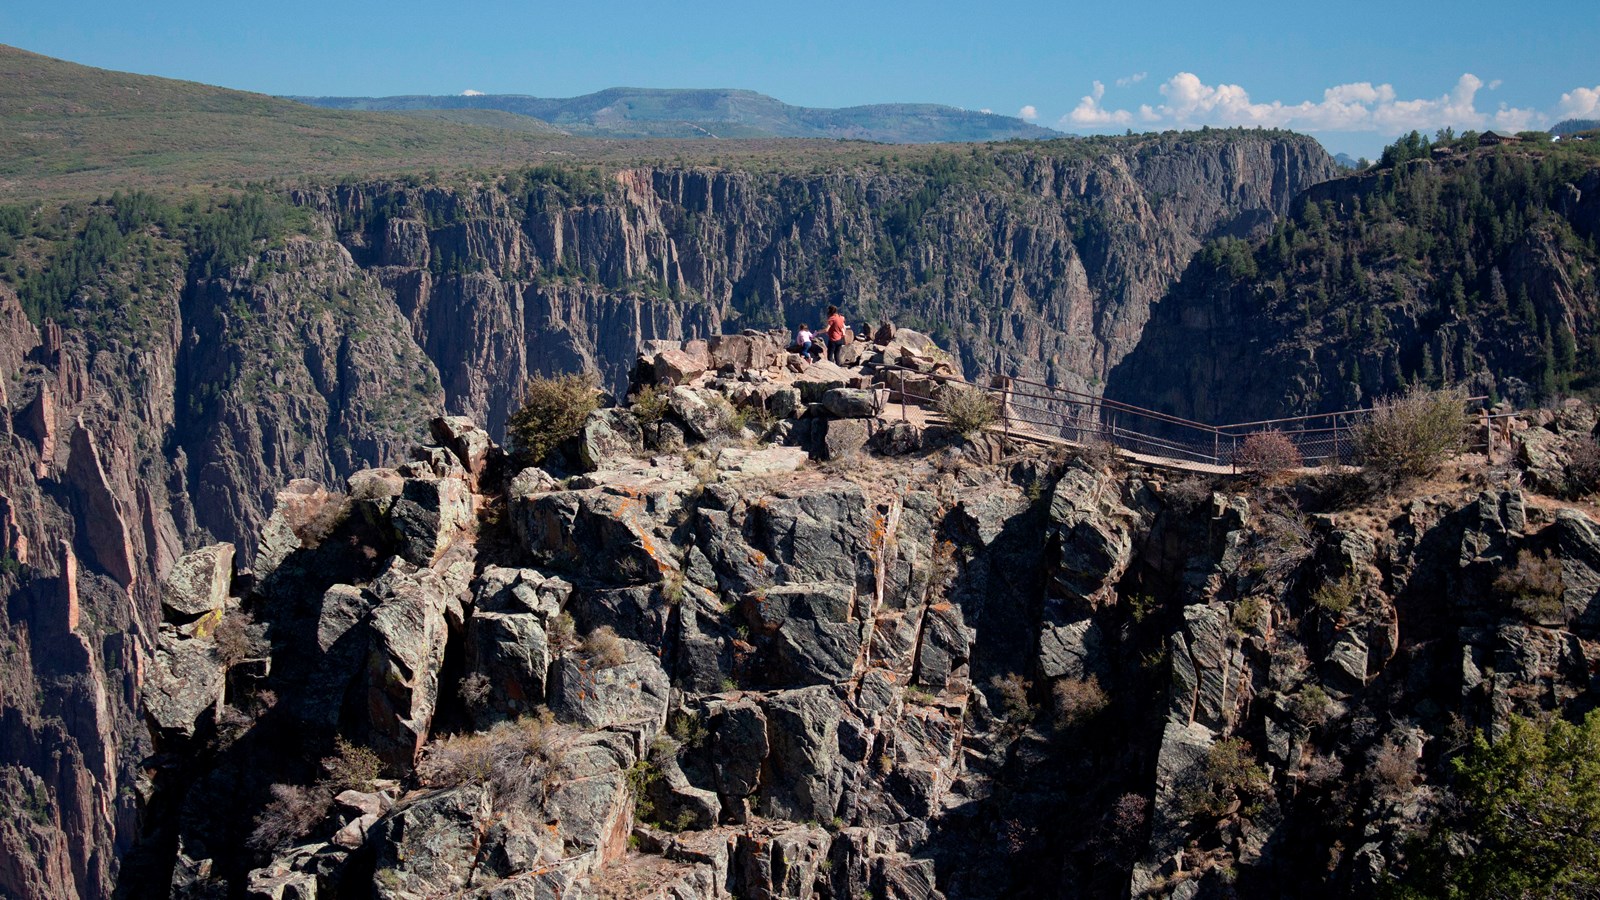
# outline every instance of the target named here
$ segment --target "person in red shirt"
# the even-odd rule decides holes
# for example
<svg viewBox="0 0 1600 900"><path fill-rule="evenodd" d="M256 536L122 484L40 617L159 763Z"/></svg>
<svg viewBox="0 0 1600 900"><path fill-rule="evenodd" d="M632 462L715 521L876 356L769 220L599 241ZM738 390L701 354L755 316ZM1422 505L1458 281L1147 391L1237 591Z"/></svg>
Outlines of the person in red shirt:
<svg viewBox="0 0 1600 900"><path fill-rule="evenodd" d="M829 361L838 364L844 340L846 324L845 318L839 313L836 306L830 305L827 311L828 315L824 325L824 334L827 344L827 352Z"/></svg>

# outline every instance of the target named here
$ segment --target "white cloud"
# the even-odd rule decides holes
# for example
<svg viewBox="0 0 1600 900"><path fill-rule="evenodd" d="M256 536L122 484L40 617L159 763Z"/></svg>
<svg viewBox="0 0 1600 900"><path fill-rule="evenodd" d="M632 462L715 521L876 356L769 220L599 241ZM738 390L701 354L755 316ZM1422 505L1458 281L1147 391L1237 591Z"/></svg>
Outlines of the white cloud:
<svg viewBox="0 0 1600 900"><path fill-rule="evenodd" d="M992 114L992 108L983 108L978 111L984 114Z"/></svg>
<svg viewBox="0 0 1600 900"><path fill-rule="evenodd" d="M472 89L467 89L461 92L461 96L484 96L484 92Z"/></svg>
<svg viewBox="0 0 1600 900"><path fill-rule="evenodd" d="M1140 72L1135 74L1116 79L1114 84L1118 87L1127 87L1145 80L1148 76L1148 72Z"/></svg>
<svg viewBox="0 0 1600 900"><path fill-rule="evenodd" d="M1101 126L1125 124L1132 122L1132 114L1124 110L1107 110L1100 104L1105 92L1104 83L1094 80L1091 94L1082 97L1077 105L1068 115L1063 117L1060 125Z"/></svg>
<svg viewBox="0 0 1600 900"><path fill-rule="evenodd" d="M1018 114L1020 118L1030 122L1038 119L1038 113L1036 107L1032 105L1025 105L1020 110Z"/></svg>
<svg viewBox="0 0 1600 900"><path fill-rule="evenodd" d="M1496 111L1479 110L1474 103L1485 83L1472 73L1463 74L1449 92L1433 98L1401 99L1391 85L1357 81L1324 89L1321 100L1256 102L1241 84L1208 84L1192 72L1180 72L1159 86L1162 103L1140 105L1136 113L1127 109L1110 109L1103 104L1104 84L1094 81L1093 89L1062 121L1083 126L1113 126L1138 121L1182 128L1205 125L1283 127L1306 131L1369 131L1392 135L1415 129L1426 132L1446 127L1481 129L1491 127L1515 130L1545 125L1553 119L1541 110L1500 105ZM1600 85L1593 89L1579 88L1562 96L1558 115L1600 114Z"/></svg>
<svg viewBox="0 0 1600 900"><path fill-rule="evenodd" d="M1600 84L1592 88L1580 87L1562 95L1556 109L1556 113L1559 118L1600 118Z"/></svg>

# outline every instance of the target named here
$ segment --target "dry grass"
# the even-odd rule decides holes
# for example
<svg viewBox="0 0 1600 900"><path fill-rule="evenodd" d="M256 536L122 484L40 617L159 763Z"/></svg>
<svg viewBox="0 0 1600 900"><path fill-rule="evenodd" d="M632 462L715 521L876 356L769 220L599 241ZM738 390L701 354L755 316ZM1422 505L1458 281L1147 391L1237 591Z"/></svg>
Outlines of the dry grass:
<svg viewBox="0 0 1600 900"><path fill-rule="evenodd" d="M1561 617L1563 609L1564 584L1560 560L1550 551L1540 554L1528 549L1520 550L1514 567L1500 574L1493 584L1494 590L1507 598L1514 609L1535 622L1550 621Z"/></svg>
<svg viewBox="0 0 1600 900"><path fill-rule="evenodd" d="M238 609L225 614L215 627L212 634L218 656L226 668L244 661L265 656L269 648L264 636L265 630L264 626L257 624L249 614Z"/></svg>
<svg viewBox="0 0 1600 900"><path fill-rule="evenodd" d="M547 714L498 723L487 731L448 737L430 744L416 771L424 785L437 788L479 784L488 785L499 809L530 802L541 797L549 781L559 775L561 755L567 741L567 732Z"/></svg>
<svg viewBox="0 0 1600 900"><path fill-rule="evenodd" d="M951 383L941 392L936 405L938 410L947 420L952 428L963 437L970 437L999 421L1000 409L998 403L992 395L981 389Z"/></svg>
<svg viewBox="0 0 1600 900"><path fill-rule="evenodd" d="M309 834L327 816L332 804L332 795L323 786L302 786L276 783L270 787L273 798L258 815L248 843L257 849L271 851L287 846Z"/></svg>
<svg viewBox="0 0 1600 900"><path fill-rule="evenodd" d="M1374 751L1371 771L1375 789L1379 796L1388 799L1398 799L1408 793L1414 785L1418 774L1417 759L1403 744L1392 739L1387 739Z"/></svg>
<svg viewBox="0 0 1600 900"><path fill-rule="evenodd" d="M346 790L369 792L373 790L375 781L382 776L382 760L369 748L352 744L342 736L336 739L335 754L322 760L325 777L319 784L334 796Z"/></svg>
<svg viewBox="0 0 1600 900"><path fill-rule="evenodd" d="M1097 678L1092 675L1086 678L1068 678L1057 681L1052 690L1055 720L1059 728L1071 727L1089 721L1109 706L1109 696L1101 687Z"/></svg>
<svg viewBox="0 0 1600 900"><path fill-rule="evenodd" d="M600 626L584 637L579 651L597 668L608 668L621 665L627 661L627 648L623 641L610 626Z"/></svg>

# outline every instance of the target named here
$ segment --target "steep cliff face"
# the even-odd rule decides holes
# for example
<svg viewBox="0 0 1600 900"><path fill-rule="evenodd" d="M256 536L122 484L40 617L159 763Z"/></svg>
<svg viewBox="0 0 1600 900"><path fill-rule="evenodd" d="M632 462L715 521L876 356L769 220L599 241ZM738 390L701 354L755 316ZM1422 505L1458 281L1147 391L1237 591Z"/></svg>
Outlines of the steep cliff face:
<svg viewBox="0 0 1600 900"><path fill-rule="evenodd" d="M880 898L1370 896L1417 858L1411 842L1449 802L1451 763L1474 728L1498 733L1514 714L1573 713L1587 706L1599 644L1600 528L1585 512L1524 489L1508 458L1455 460L1446 478L1403 496L1350 503L1336 476L1266 484L1126 469L1097 454L1016 453L993 434L965 442L835 402L778 416L765 434L786 439L853 426L908 454L856 454L815 465L798 446L768 446L731 416L712 428L694 411L769 402L768 379L704 377L676 389L653 446L626 409L592 413L580 437L592 470L564 480L531 468L498 485L489 475L500 454L464 419L439 419L410 464L355 474L343 492L298 485L281 495L254 583L214 592L192 577L165 607L158 659L192 659L204 678L151 678L167 709L160 816L140 886L148 897L248 890L259 896L378 897ZM1577 406L1518 424L1513 445L1550 460L1588 440L1595 411ZM196 625L211 610L264 623L266 641L245 659ZM183 571L213 571L227 555L209 547L184 561ZM660 452L665 427L693 436L688 452Z"/></svg>
<svg viewBox="0 0 1600 900"><path fill-rule="evenodd" d="M393 290L420 344L440 368L452 411L475 416L498 435L510 391L524 374L590 364L619 386L639 339L682 337L730 327L814 324L830 302L861 323L883 318L933 328L961 357L970 375L1006 372L1092 391L1137 340L1153 303L1164 294L1202 241L1221 234L1247 234L1284 213L1296 192L1334 174L1326 155L1307 140L1245 135L1142 139L1092 156L1003 150L951 156L923 164L808 175L665 169L623 170L608 181L537 172L518 180L454 191L375 185L296 195L335 223L341 240Z"/></svg>
<svg viewBox="0 0 1600 900"><path fill-rule="evenodd" d="M1600 165L1592 153L1530 145L1452 153L1322 183L1300 194L1293 212L1268 235L1247 243L1219 242L1196 256L1169 296L1155 306L1138 346L1109 377L1108 396L1202 421L1225 422L1353 408L1416 384L1464 383L1475 393L1502 397L1524 406L1595 389L1593 372L1600 361L1600 252Z"/></svg>
<svg viewBox="0 0 1600 900"><path fill-rule="evenodd" d="M498 439L525 375L591 369L619 388L642 341L818 318L825 303L837 303L858 323L884 318L933 324L971 375L1003 370L1092 390L1136 342L1149 310L1207 237L1245 233L1287 210L1295 192L1333 173L1315 142L1283 134L1215 133L974 150L926 161L783 174L655 165L604 173L553 169L451 187L392 182L301 188L287 194L305 220L287 231L259 234L223 215L204 227L121 214L125 199L65 212L49 229L19 237L0 277L0 395L8 414L0 420L0 578L6 597L0 791L35 817L6 823L0 885L24 897L105 896L133 833L145 756L137 694L155 649L162 581L184 550L219 539L237 542L245 566L261 540L274 495L295 477L333 485L357 469L393 461L418 438L418 424L440 410L474 416ZM64 260L72 229L93 216L112 216L124 233L112 252L75 255L70 286L45 324L30 323L10 285ZM232 231L247 235L234 256L217 249Z"/></svg>

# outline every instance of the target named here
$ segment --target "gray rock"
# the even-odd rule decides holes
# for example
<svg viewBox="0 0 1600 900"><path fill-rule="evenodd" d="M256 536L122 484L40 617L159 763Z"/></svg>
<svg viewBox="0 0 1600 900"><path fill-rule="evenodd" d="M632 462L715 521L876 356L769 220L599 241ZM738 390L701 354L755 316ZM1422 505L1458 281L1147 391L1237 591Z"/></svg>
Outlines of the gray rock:
<svg viewBox="0 0 1600 900"><path fill-rule="evenodd" d="M872 449L885 456L896 456L914 453L920 450L922 445L922 433L916 426L904 421L891 421L874 435L869 443Z"/></svg>
<svg viewBox="0 0 1600 900"><path fill-rule="evenodd" d="M761 803L764 814L795 820L829 821L837 814L842 794L842 773L837 766L841 703L831 687L813 687L779 693L765 702L770 750L767 769L772 779L762 784Z"/></svg>
<svg viewBox="0 0 1600 900"><path fill-rule="evenodd" d="M711 736L711 755L715 783L719 793L736 797L750 796L760 789L762 768L769 751L766 716L757 704L746 701L736 701L717 706L711 711L707 726Z"/></svg>
<svg viewBox="0 0 1600 900"><path fill-rule="evenodd" d="M1052 533L1058 540L1059 556L1051 566L1052 588L1057 595L1069 600L1092 605L1120 579L1132 557L1132 541L1129 526L1133 516L1118 500L1118 492L1108 488L1101 474L1075 464L1063 474L1052 490L1049 510Z"/></svg>
<svg viewBox="0 0 1600 900"><path fill-rule="evenodd" d="M413 765L429 732L438 697L438 681L449 628L446 616L461 617L460 603L472 574L472 559L464 557L437 569L425 569L409 573L396 569L382 577L373 587L381 602L370 612L370 642L367 665L367 704L373 749L396 769L404 770Z"/></svg>
<svg viewBox="0 0 1600 900"><path fill-rule="evenodd" d="M422 795L399 804L373 827L370 838L376 853L376 866L372 885L373 895L384 900L410 900L415 897L450 896L469 887L476 867L479 845L491 814L488 791L483 786L471 785Z"/></svg>
<svg viewBox="0 0 1600 900"><path fill-rule="evenodd" d="M1362 636L1353 630L1341 632L1329 651L1327 660L1331 671L1336 677L1335 683L1348 690L1353 690L1365 684L1368 672L1368 647Z"/></svg>
<svg viewBox="0 0 1600 900"><path fill-rule="evenodd" d="M854 622L844 623L826 622L807 619L792 619L779 629L775 643L772 677L778 683L788 686L818 685L839 683L850 677L861 651L863 625Z"/></svg>
<svg viewBox="0 0 1600 900"><path fill-rule="evenodd" d="M250 900L315 900L318 896L318 880L315 874L304 872L282 871L275 867L253 870L247 877L245 896Z"/></svg>
<svg viewBox="0 0 1600 900"><path fill-rule="evenodd" d="M821 401L823 406L830 415L841 419L858 418L872 418L877 416L881 410L879 399L873 391L853 388L834 388L824 394Z"/></svg>
<svg viewBox="0 0 1600 900"><path fill-rule="evenodd" d="M779 628L788 620L798 618L841 623L847 621L855 602L853 586L833 583L792 583L764 588L751 595L745 603L755 624L765 629Z"/></svg>
<svg viewBox="0 0 1600 900"><path fill-rule="evenodd" d="M578 458L585 471L594 471L603 467L611 460L618 457L635 456L643 452L644 435L636 417L628 409L608 408L593 411L586 419L578 437Z"/></svg>
<svg viewBox="0 0 1600 900"><path fill-rule="evenodd" d="M184 622L203 616L220 617L229 594L235 551L232 543L219 543L187 553L175 563L162 587L162 603L163 613L169 621Z"/></svg>
<svg viewBox="0 0 1600 900"><path fill-rule="evenodd" d="M748 450L736 448L727 448L719 452L716 461L717 468L725 473L760 477L767 477L792 473L799 470L810 457L805 451L796 447L771 447L758 450Z"/></svg>
<svg viewBox="0 0 1600 900"><path fill-rule="evenodd" d="M542 617L532 613L510 613L475 611L468 622L466 646L468 672L487 678L490 693L486 700L488 712L510 718L529 713L545 702L550 655Z"/></svg>
<svg viewBox="0 0 1600 900"><path fill-rule="evenodd" d="M398 554L413 565L428 566L458 536L473 526L473 499L467 485L457 478L407 478L401 496L394 501L390 513L390 524L398 545Z"/></svg>
<svg viewBox="0 0 1600 900"><path fill-rule="evenodd" d="M1132 889L1135 896L1148 889L1164 868L1172 865L1183 850L1187 836L1179 801L1184 789L1205 765L1215 733L1198 723L1182 724L1169 721L1164 729L1156 766L1156 796L1151 818L1151 836L1146 852L1133 868Z"/></svg>
<svg viewBox="0 0 1600 900"><path fill-rule="evenodd" d="M377 525L386 525L394 504L404 490L405 478L391 467L357 471L347 478L347 493L356 511L369 523Z"/></svg>
<svg viewBox="0 0 1600 900"><path fill-rule="evenodd" d="M706 371L710 362L709 357L703 354L697 355L677 349L667 349L656 354L653 361L654 373L658 382L663 384L682 385L689 383Z"/></svg>
<svg viewBox="0 0 1600 900"><path fill-rule="evenodd" d="M641 745L647 745L664 726L671 684L653 653L636 642L620 639L626 648L627 660L620 665L605 666L574 652L566 653L557 663L557 678L551 698L551 708L560 719L591 728L631 727L642 735Z"/></svg>
<svg viewBox="0 0 1600 900"><path fill-rule="evenodd" d="M814 896L814 885L830 842L827 833L820 828L795 825L768 835L740 834L735 847L731 875L736 896L778 898L808 900Z"/></svg>
<svg viewBox="0 0 1600 900"><path fill-rule="evenodd" d="M818 423L820 438L818 445L818 457L825 460L844 460L852 458L865 447L872 433L869 419L828 419Z"/></svg>
<svg viewBox="0 0 1600 900"><path fill-rule="evenodd" d="M199 718L213 712L224 690L224 670L209 639L184 637L164 629L151 660L141 692L145 714L159 736L170 738L188 738L193 736Z"/></svg>
<svg viewBox="0 0 1600 900"><path fill-rule="evenodd" d="M727 422L726 402L693 388L680 386L672 389L668 397L668 405L671 412L682 425L688 435L702 442L722 432Z"/></svg>
<svg viewBox="0 0 1600 900"><path fill-rule="evenodd" d="M1044 623L1041 628L1038 653L1038 669L1041 676L1050 679L1065 677L1079 679L1102 673L1104 666L1101 628L1094 619L1086 619L1058 624Z"/></svg>
<svg viewBox="0 0 1600 900"><path fill-rule="evenodd" d="M469 483L475 487L479 485L481 480L500 451L487 432L480 428L468 418L461 416L445 416L433 419L430 423L430 430L434 440L454 454L468 476Z"/></svg>

